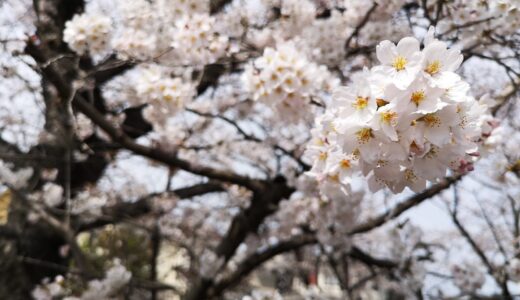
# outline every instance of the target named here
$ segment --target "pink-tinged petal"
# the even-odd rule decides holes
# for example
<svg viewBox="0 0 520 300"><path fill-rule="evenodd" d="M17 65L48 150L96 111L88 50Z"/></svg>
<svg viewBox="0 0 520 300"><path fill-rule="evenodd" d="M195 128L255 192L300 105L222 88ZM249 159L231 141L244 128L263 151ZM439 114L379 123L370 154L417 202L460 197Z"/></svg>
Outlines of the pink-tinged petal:
<svg viewBox="0 0 520 300"><path fill-rule="evenodd" d="M398 140L398 136L396 131L394 127L388 124L382 124L381 128L384 133L389 139L393 141L397 141Z"/></svg>
<svg viewBox="0 0 520 300"><path fill-rule="evenodd" d="M412 37L406 37L402 39L401 39L398 44L396 48L397 48L397 53L402 56L408 59L412 57L413 54L420 51L420 44L418 40Z"/></svg>
<svg viewBox="0 0 520 300"><path fill-rule="evenodd" d="M355 100L356 96L350 87L341 86L341 87L336 88L333 92L333 93L332 97L337 100L340 101L344 101L351 102Z"/></svg>
<svg viewBox="0 0 520 300"><path fill-rule="evenodd" d="M394 83L396 87L403 90L408 88L413 81L415 76L417 72L413 70L406 69L406 70L399 72L396 73Z"/></svg>
<svg viewBox="0 0 520 300"><path fill-rule="evenodd" d="M401 173L399 164L391 164L387 164L379 167L374 170L374 174L379 178L393 179L399 177L400 173Z"/></svg>
<svg viewBox="0 0 520 300"><path fill-rule="evenodd" d="M421 52L414 52L408 59L407 70L411 70L416 74L421 68L425 57L423 53Z"/></svg>
<svg viewBox="0 0 520 300"><path fill-rule="evenodd" d="M372 174L368 179L368 184L370 191L375 192L376 192L386 187L383 181Z"/></svg>
<svg viewBox="0 0 520 300"><path fill-rule="evenodd" d="M408 155L407 155L406 151L402 145L398 143L388 143L383 146L385 150L384 151L385 157L390 160L397 160L399 161L407 159Z"/></svg>
<svg viewBox="0 0 520 300"><path fill-rule="evenodd" d="M445 59L445 66L443 66L443 71L453 71L457 70L463 61L463 55L457 50L449 50L446 58Z"/></svg>
<svg viewBox="0 0 520 300"><path fill-rule="evenodd" d="M396 55L396 46L391 42L387 40L380 42L380 44L376 46L376 54L379 61L383 64L388 64L386 65L392 64L393 60Z"/></svg>
<svg viewBox="0 0 520 300"><path fill-rule="evenodd" d="M444 125L440 125L438 126L430 127L425 130L425 136L431 143L440 147L450 142L451 141L451 137L449 127Z"/></svg>
<svg viewBox="0 0 520 300"><path fill-rule="evenodd" d="M432 181L438 178L441 178L445 176L447 168L436 158L430 159L426 158L422 158L414 161L414 168L417 175L428 180Z"/></svg>
<svg viewBox="0 0 520 300"><path fill-rule="evenodd" d="M433 42L436 41L435 36L435 28L434 26L430 26L427 33L425 38L424 39L424 45L427 46Z"/></svg>
<svg viewBox="0 0 520 300"><path fill-rule="evenodd" d="M444 42L436 41L426 47L423 51L426 60L429 61L435 60L440 58L444 59L445 51L446 53L447 48L446 44Z"/></svg>
<svg viewBox="0 0 520 300"><path fill-rule="evenodd" d="M418 193L422 191L426 188L426 182L424 179L420 178L417 179L417 180L410 185L410 189L415 192Z"/></svg>
<svg viewBox="0 0 520 300"><path fill-rule="evenodd" d="M451 72L441 72L436 78L433 83L435 86L440 88L445 89L451 88L459 82L463 82L458 74ZM467 90L463 92L465 93L464 94L468 91Z"/></svg>

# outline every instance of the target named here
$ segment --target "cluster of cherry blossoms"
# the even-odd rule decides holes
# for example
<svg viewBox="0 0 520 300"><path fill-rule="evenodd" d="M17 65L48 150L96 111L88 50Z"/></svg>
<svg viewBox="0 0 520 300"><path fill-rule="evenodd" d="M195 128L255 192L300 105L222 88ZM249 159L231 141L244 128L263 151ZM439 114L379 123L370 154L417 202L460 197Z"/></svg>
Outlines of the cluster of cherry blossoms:
<svg viewBox="0 0 520 300"><path fill-rule="evenodd" d="M93 53L100 53L105 51L108 45L111 31L111 19L105 16L96 14L83 14L81 15L76 15L69 21L67 21L64 33L63 40L68 43L70 48L79 54L83 54L89 51Z"/></svg>
<svg viewBox="0 0 520 300"><path fill-rule="evenodd" d="M215 18L204 14L198 14L185 16L177 21L173 36L172 47L179 57L178 62L182 64L198 64L203 65L215 62L217 58L224 56L228 46L228 37L220 35L215 30Z"/></svg>
<svg viewBox="0 0 520 300"><path fill-rule="evenodd" d="M334 189L348 192L351 179L358 174L368 177L370 189L375 192L386 186L396 193L401 192L406 186L417 192L425 188L427 181L433 182L445 176L448 170L463 172L472 170L472 162L478 154L479 145L491 132L495 123L488 114L488 105L468 95L469 84L454 72L464 59L458 50L448 49L447 44L433 38L433 31L429 31L422 51L419 40L411 37L404 38L396 45L389 41L380 42L376 50L380 65L364 71L353 79L353 84L335 90L332 103L317 121L313 134L314 141L308 146L308 154L314 158L314 164L309 174L315 177L322 185L323 194L337 193Z"/></svg>
<svg viewBox="0 0 520 300"><path fill-rule="evenodd" d="M67 22L64 31L64 40L72 50L80 54L89 53L96 56L103 56L113 50L123 59L151 60L162 57L172 65L203 65L214 62L226 54L229 44L227 36L216 31L217 26L214 17L209 15L209 1L157 1L133 0L131 1L117 1L104 9L92 9L80 15L75 15L73 19ZM172 23L176 26L165 26Z"/></svg>
<svg viewBox="0 0 520 300"><path fill-rule="evenodd" d="M261 102L269 106L286 122L296 122L310 117L311 105L314 96L318 95L321 91L331 89L337 82L325 66L321 66L308 60L304 54L297 50L293 43L285 43L278 45L276 49L267 47L264 51L263 56L255 59L253 63L247 66L244 75L244 80L247 86L248 90L252 95L253 99Z"/></svg>
<svg viewBox="0 0 520 300"><path fill-rule="evenodd" d="M143 116L155 126L158 127L164 125L168 118L184 107L195 95L195 87L190 82L186 81L179 77L170 77L165 70L157 66L151 66L144 69L137 84L136 90L140 101L149 105L143 110Z"/></svg>

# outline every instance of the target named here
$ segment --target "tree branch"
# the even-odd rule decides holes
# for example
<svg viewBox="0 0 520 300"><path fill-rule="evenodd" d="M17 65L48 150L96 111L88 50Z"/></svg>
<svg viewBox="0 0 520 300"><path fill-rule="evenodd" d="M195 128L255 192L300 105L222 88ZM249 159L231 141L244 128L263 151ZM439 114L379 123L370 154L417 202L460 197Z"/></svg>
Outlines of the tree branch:
<svg viewBox="0 0 520 300"><path fill-rule="evenodd" d="M151 200L155 197L165 194L166 193L153 193L134 202L127 202L119 203L111 207L105 207L103 210L103 216L92 221L86 222L81 221L76 225L77 231L83 231L90 230L110 224L118 223L125 220L139 217L151 212L152 208ZM170 194L178 197L182 199L185 199L214 192L218 192L225 191L221 184L214 182L207 182L184 188L177 189L166 194Z"/></svg>
<svg viewBox="0 0 520 300"><path fill-rule="evenodd" d="M440 182L428 188L422 192L417 194L398 204L392 209L382 214L354 227L350 232L351 235L367 232L372 230L384 224L388 221L396 218L409 209L438 194L444 190L448 188L453 184L462 178L462 175L458 175L453 177L447 177Z"/></svg>

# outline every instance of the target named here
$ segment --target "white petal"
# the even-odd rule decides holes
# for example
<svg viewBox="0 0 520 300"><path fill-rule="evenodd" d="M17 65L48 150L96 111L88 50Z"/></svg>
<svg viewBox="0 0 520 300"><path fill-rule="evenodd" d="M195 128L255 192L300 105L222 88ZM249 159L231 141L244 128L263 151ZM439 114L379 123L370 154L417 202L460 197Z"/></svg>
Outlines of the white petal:
<svg viewBox="0 0 520 300"><path fill-rule="evenodd" d="M412 37L406 37L402 39L398 42L397 49L397 53L402 56L406 58L411 58L414 53L419 52L420 48L420 44L418 40Z"/></svg>
<svg viewBox="0 0 520 300"><path fill-rule="evenodd" d="M396 55L396 46L391 42L387 40L385 40L380 43L376 48L376 54L379 61L383 64L388 64L386 65L392 64L393 60Z"/></svg>

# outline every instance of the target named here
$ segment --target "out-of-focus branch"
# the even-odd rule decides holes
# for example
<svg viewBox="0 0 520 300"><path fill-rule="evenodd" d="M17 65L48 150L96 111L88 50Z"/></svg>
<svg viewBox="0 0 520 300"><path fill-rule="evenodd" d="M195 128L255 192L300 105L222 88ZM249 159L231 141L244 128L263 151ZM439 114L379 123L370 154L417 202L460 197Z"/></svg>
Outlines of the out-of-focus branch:
<svg viewBox="0 0 520 300"><path fill-rule="evenodd" d="M294 192L293 188L289 187L283 177L276 177L273 181L261 182L262 189L254 191L250 206L244 210L240 211L233 219L226 233L221 241L215 249L215 253L218 258L224 260L220 269L223 269L234 254L236 250L239 246L251 232L255 232L262 223L266 217L275 212L280 201L287 198ZM201 275L188 291L185 295L183 299L189 300L206 299L210 289L214 284L213 278L207 278Z"/></svg>
<svg viewBox="0 0 520 300"><path fill-rule="evenodd" d="M205 176L210 178L233 183L244 186L250 189L254 189L258 188L258 182L250 178L236 174L230 171L218 170L210 167L194 164L190 162L179 158L174 154L155 148L148 147L137 143L129 137L119 128L114 127L111 123L107 121L101 113L85 99L79 94L75 94L69 79L65 80L63 72L54 62L42 67L42 72L54 85L63 99L72 99L72 105L77 109L88 117L91 121L102 129L111 137L113 141L118 143L126 149L140 155L163 163L173 167L177 167L194 174ZM46 63L49 59L51 51L32 42L27 42L26 52L32 56L41 65ZM72 65L68 68L74 68Z"/></svg>
<svg viewBox="0 0 520 300"><path fill-rule="evenodd" d="M199 184L184 188L177 189L167 193L156 193L148 195L134 202L127 202L119 203L113 206L103 208L103 215L95 220L86 222L80 219L80 223L76 225L79 231L89 230L110 224L119 223L126 220L142 216L152 211L152 202L153 198L163 195L169 195L184 199L215 192L220 192L224 190L223 186L219 183L213 182L209 182Z"/></svg>
<svg viewBox="0 0 520 300"><path fill-rule="evenodd" d="M360 31L368 22L370 18L370 17L377 7L378 3L374 1L373 4L360 22L356 27L352 33L347 39L345 43L345 48L348 49L353 38L358 36Z"/></svg>
<svg viewBox="0 0 520 300"><path fill-rule="evenodd" d="M428 188L422 192L417 194L398 204L393 208L382 214L376 217L372 218L365 222L356 226L353 230L350 231L350 234L357 234L367 232L376 228L384 224L388 221L397 217L411 208L434 196L438 194L449 187L456 182L461 179L462 175L458 175L453 177L447 177L440 182Z"/></svg>
<svg viewBox="0 0 520 300"><path fill-rule="evenodd" d="M354 246L348 254L350 257L360 261L367 265L379 267L379 268L390 269L398 267L399 265L398 263L391 260L385 259L376 258L368 254L359 248Z"/></svg>
<svg viewBox="0 0 520 300"><path fill-rule="evenodd" d="M231 2L231 0L211 0L210 3L210 12L211 14L215 14L222 10L227 4Z"/></svg>
<svg viewBox="0 0 520 300"><path fill-rule="evenodd" d="M265 250L253 254L241 262L232 274L222 279L211 289L210 296L213 297L217 297L225 290L238 284L254 270L264 263L278 255L299 249L302 247L318 243L317 238L312 234L302 234L304 235L297 236L289 240L283 241ZM355 246L346 254L350 257L372 267L376 267L386 269L392 269L397 267L400 265L393 261L374 257L365 252L358 247Z"/></svg>
<svg viewBox="0 0 520 300"><path fill-rule="evenodd" d="M277 244L260 252L253 254L240 263L236 270L230 275L221 280L214 286L209 294L213 297L217 297L225 290L237 285L243 279L259 266L276 256L283 253L298 249L304 246L316 243L317 239L312 235L302 235L291 239L277 243Z"/></svg>
<svg viewBox="0 0 520 300"><path fill-rule="evenodd" d="M355 227L349 234L355 234L364 233L374 229L397 217L409 209L436 195L449 187L463 176L459 175L454 177L448 177L439 183L430 187L421 193L415 195L400 203L393 209ZM289 241L286 243L280 244L261 253L253 256L244 261L244 266L238 268L237 273L226 279L216 284L212 290L213 295L218 295L224 290L236 283L230 284L244 277L256 268L260 264L277 255L305 245L313 244L318 241L312 237L302 237L297 241ZM354 247L348 254L350 257L365 263L365 264L379 267L389 269L397 267L397 263L389 260L373 258L358 248Z"/></svg>
<svg viewBox="0 0 520 300"><path fill-rule="evenodd" d="M459 232L462 236L470 245L472 249L475 253L480 259L486 268L488 273L497 283L500 287L502 291L503 299L512 299L509 289L507 285L507 278L503 279L498 276L494 267L483 251L460 221L458 217L459 198L456 186L454 186L454 202L453 209L449 210L452 220Z"/></svg>
<svg viewBox="0 0 520 300"><path fill-rule="evenodd" d="M126 149L134 153L166 164L172 167L176 167L195 174L222 181L229 182L244 186L252 190L260 188L257 181L247 177L236 174L230 171L218 170L207 166L197 165L185 160L179 158L175 155L157 148L148 147L137 143L129 137L120 129L115 127L108 121L91 105L84 99L78 95L74 99L73 104L76 108L92 120L92 122L105 131L114 141L118 143Z"/></svg>
<svg viewBox="0 0 520 300"><path fill-rule="evenodd" d="M133 61L121 60L115 57L116 56L112 56L107 59L98 65L91 71L88 73L88 77L93 78L97 85L101 85L105 83L115 77L134 67L137 63Z"/></svg>
<svg viewBox="0 0 520 300"><path fill-rule="evenodd" d="M47 224L55 231L62 236L69 246L76 262L82 273L89 277L97 276L92 264L88 260L77 243L75 235L71 228L50 214L38 203L34 203L27 198L25 194L12 187L9 187L11 191L15 194L19 200L24 202L33 211L38 214L39 218Z"/></svg>
<svg viewBox="0 0 520 300"><path fill-rule="evenodd" d="M212 114L199 112L191 109L186 109L189 111L200 116L220 119L234 127L240 135L242 135L245 140L252 141L258 143L266 143L259 138L244 131L244 130L237 122L226 117L221 115L214 115ZM280 151L284 154L293 159L298 163L303 170L309 170L310 166L301 160L301 158L297 156L294 152L286 149L278 145L273 145L273 148Z"/></svg>
<svg viewBox="0 0 520 300"><path fill-rule="evenodd" d="M19 237L19 232L14 229L7 226L0 226L0 239L15 239Z"/></svg>

